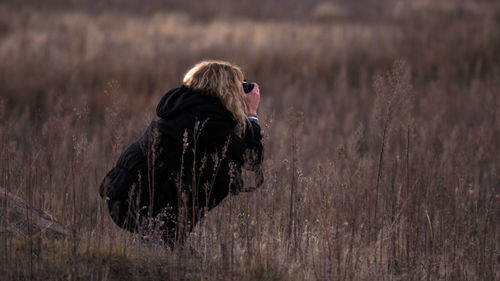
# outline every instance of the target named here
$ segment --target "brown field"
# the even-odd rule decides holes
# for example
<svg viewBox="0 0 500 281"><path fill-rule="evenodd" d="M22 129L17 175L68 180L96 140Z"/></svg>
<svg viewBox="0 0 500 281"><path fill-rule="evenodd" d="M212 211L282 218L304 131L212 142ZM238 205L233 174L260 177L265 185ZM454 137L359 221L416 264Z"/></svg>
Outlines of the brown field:
<svg viewBox="0 0 500 281"><path fill-rule="evenodd" d="M195 1L144 1L142 5L129 1L106 1L94 7L91 1L24 1L7 0L0 4L0 188L26 199L26 206L45 210L70 229L71 235L60 241L32 232L33 218L29 215L14 222L7 217L8 202L0 206L0 275L2 280L500 280L500 7L496 1L381 1L377 5L367 1L338 2L300 1L243 1L242 7L222 0L197 5ZM135 140L154 117L154 108L165 90L178 86L186 69L204 58L228 60L242 66L248 79L260 83L262 96L259 114L265 135L265 183L259 191L229 197L200 223L188 239L189 250L168 251L155 239L145 242L113 225L97 187L126 145Z"/></svg>

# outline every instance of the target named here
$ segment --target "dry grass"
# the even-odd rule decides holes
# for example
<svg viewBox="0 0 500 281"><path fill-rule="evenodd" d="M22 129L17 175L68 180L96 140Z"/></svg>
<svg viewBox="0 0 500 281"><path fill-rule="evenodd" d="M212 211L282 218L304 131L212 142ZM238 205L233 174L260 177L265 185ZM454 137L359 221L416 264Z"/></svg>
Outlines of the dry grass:
<svg viewBox="0 0 500 281"><path fill-rule="evenodd" d="M383 18L355 20L356 5L343 7L322 4L312 8L306 20L260 20L230 17L196 20L187 13L132 14L119 11L94 13L83 10L46 9L42 12L0 6L0 186L27 199L28 204L45 210L72 229L72 236L63 242L14 233L2 207L0 227L0 274L7 280L360 280L496 280L500 279L500 119L500 34L500 8L496 3L482 2L471 6L450 1L434 6L422 1L415 5L399 6L384 10ZM204 58L226 59L243 66L248 78L260 83L263 95L260 112L265 136L265 184L259 191L232 196L211 212L187 239L192 250L170 252L154 241L144 242L113 225L96 190L101 179L114 164L123 147L138 138L154 116L153 109L164 91L177 86L186 68Z"/></svg>

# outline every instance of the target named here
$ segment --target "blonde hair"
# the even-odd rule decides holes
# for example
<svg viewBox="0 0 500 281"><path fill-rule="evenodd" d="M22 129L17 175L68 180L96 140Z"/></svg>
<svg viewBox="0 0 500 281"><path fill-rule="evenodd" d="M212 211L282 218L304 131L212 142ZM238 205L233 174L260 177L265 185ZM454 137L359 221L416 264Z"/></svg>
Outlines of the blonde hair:
<svg viewBox="0 0 500 281"><path fill-rule="evenodd" d="M240 68L228 62L222 61L202 61L189 70L184 77L183 84L193 89L218 98L228 111L230 111L237 122L235 131L240 137L245 130L248 121L246 111L246 105L243 97L244 93L241 85L244 78L243 74Z"/></svg>

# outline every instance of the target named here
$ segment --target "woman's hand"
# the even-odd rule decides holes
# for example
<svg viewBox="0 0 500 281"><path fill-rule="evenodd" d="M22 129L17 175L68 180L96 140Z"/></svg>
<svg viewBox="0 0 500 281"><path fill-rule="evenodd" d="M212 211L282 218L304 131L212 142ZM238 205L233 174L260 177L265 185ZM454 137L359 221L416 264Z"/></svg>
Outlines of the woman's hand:
<svg viewBox="0 0 500 281"><path fill-rule="evenodd" d="M259 86L258 84L254 82L254 86L251 92L244 94L244 100L247 108L247 114L257 114L257 110L260 102L260 93Z"/></svg>

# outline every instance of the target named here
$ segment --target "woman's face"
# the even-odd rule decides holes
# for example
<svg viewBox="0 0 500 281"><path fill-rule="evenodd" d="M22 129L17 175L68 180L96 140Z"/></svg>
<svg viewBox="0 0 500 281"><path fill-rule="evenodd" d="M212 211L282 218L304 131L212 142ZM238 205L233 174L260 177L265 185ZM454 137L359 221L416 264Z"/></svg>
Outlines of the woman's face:
<svg viewBox="0 0 500 281"><path fill-rule="evenodd" d="M244 98L245 94L243 86L243 83L240 83L240 96L241 94Z"/></svg>

